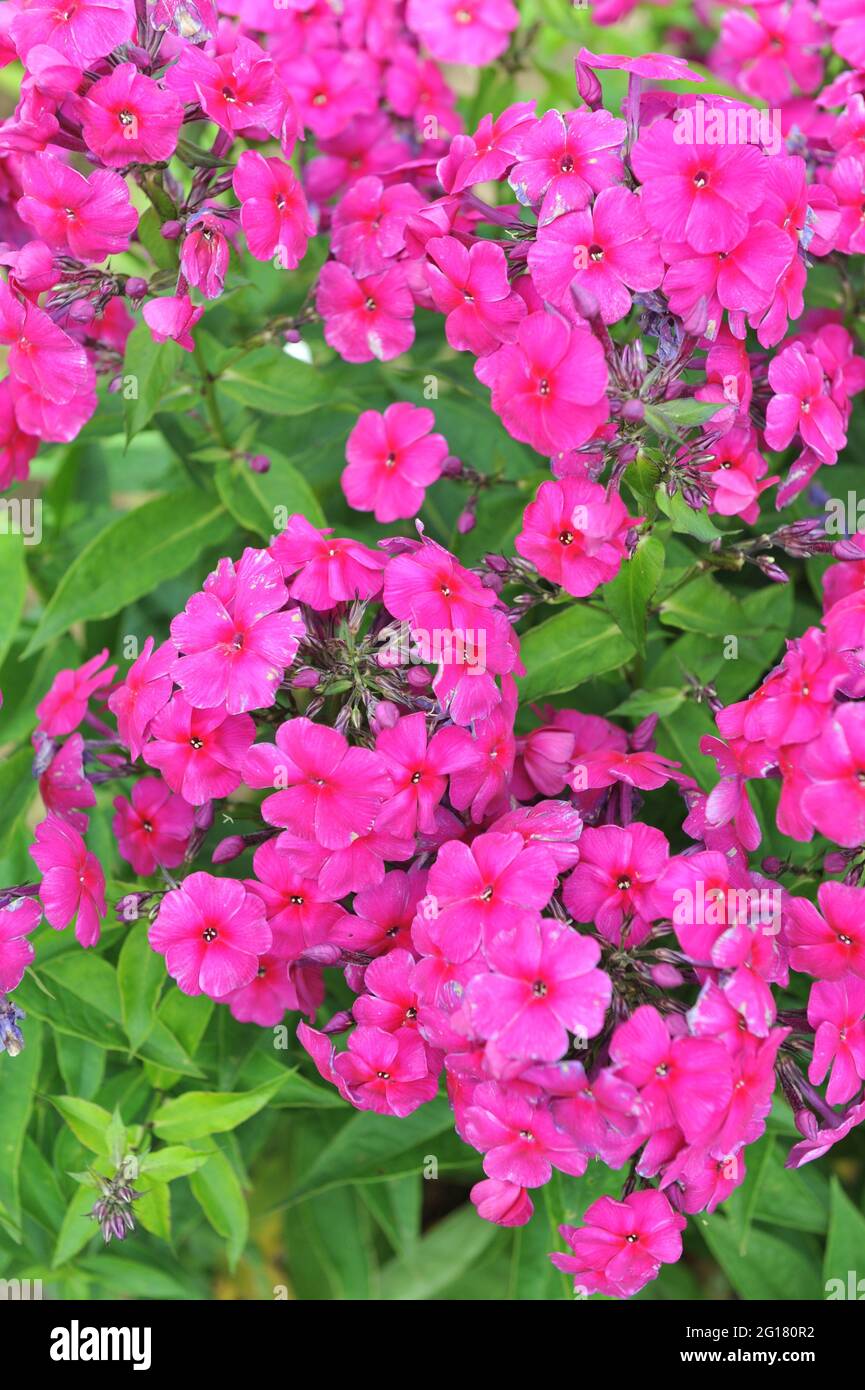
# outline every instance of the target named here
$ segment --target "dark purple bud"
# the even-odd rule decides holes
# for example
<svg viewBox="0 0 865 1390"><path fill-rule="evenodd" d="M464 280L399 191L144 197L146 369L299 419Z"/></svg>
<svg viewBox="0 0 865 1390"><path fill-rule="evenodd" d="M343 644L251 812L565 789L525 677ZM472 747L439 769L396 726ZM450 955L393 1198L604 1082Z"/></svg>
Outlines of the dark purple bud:
<svg viewBox="0 0 865 1390"><path fill-rule="evenodd" d="M352 1016L350 1011L344 1010L335 1014L322 1028L322 1032L329 1035L345 1032L349 1028L353 1026L355 1021Z"/></svg>
<svg viewBox="0 0 865 1390"><path fill-rule="evenodd" d="M243 853L246 847L244 837L240 835L231 835L220 841L213 851L211 858L212 864L220 864L229 862L238 857Z"/></svg>
<svg viewBox="0 0 865 1390"><path fill-rule="evenodd" d="M456 527L458 534L463 535L470 533L475 527L477 519L474 510L470 507L466 507L460 514L456 523Z"/></svg>
<svg viewBox="0 0 865 1390"><path fill-rule="evenodd" d="M261 474L267 473L270 469L271 465L269 458L265 455L261 454L245 454L244 457L246 463L250 470L256 473Z"/></svg>
<svg viewBox="0 0 865 1390"><path fill-rule="evenodd" d="M638 399L632 399L624 402L622 406L622 418L628 421L637 422L641 422L645 417L645 408L643 402Z"/></svg>
<svg viewBox="0 0 865 1390"><path fill-rule="evenodd" d="M441 476L452 479L458 478L462 473L464 466L462 460L455 456L449 455L444 461L442 468Z"/></svg>
<svg viewBox="0 0 865 1390"><path fill-rule="evenodd" d="M311 667L303 667L298 670L291 679L291 683L292 687L304 689L309 689L313 688L319 684L321 679L321 673Z"/></svg>
<svg viewBox="0 0 865 1390"><path fill-rule="evenodd" d="M162 224L160 231L161 236L167 240L177 240L181 235L183 231L183 223L177 220L169 220Z"/></svg>
<svg viewBox="0 0 865 1390"><path fill-rule="evenodd" d="M143 298L148 291L148 282L141 277L131 276L125 281L125 293L128 298L132 300Z"/></svg>
<svg viewBox="0 0 865 1390"><path fill-rule="evenodd" d="M406 677L407 683L414 689L421 690L430 684L433 678L430 672L425 668L421 666L414 666L409 669Z"/></svg>
<svg viewBox="0 0 865 1390"><path fill-rule="evenodd" d="M778 856L767 856L762 861L762 868L768 875L776 876L782 872L784 867L783 861Z"/></svg>

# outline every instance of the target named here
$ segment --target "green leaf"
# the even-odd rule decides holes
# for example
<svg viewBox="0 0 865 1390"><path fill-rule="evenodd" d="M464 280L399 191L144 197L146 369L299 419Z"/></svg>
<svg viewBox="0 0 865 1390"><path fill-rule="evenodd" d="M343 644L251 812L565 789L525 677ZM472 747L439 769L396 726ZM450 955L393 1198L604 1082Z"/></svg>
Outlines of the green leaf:
<svg viewBox="0 0 865 1390"><path fill-rule="evenodd" d="M162 1183L169 1183L178 1178L188 1176L198 1170L208 1159L208 1152L183 1146L166 1146L145 1154L140 1161L140 1172Z"/></svg>
<svg viewBox="0 0 865 1390"><path fill-rule="evenodd" d="M648 612L650 601L658 586L663 572L665 557L664 546L655 536L644 536L639 541L634 556L622 563L618 576L602 588L603 600L624 635L636 648L641 655L645 655Z"/></svg>
<svg viewBox="0 0 865 1390"><path fill-rule="evenodd" d="M701 1216L696 1218L707 1244L738 1294L745 1300L819 1300L823 1295L814 1258L806 1238L786 1238L754 1226L749 1235L746 1256L741 1253L739 1232L735 1223L718 1211L709 1217Z"/></svg>
<svg viewBox="0 0 865 1390"><path fill-rule="evenodd" d="M831 1184L829 1226L824 1258L823 1273L825 1288L824 1296L832 1298L850 1297L848 1286L851 1281L855 1286L859 1279L865 1279L865 1217L846 1195L837 1178L833 1177ZM830 1287L830 1281L841 1280L843 1291L835 1284ZM860 1296L858 1288L853 1295L858 1300ZM855 1278L850 1280L851 1271Z"/></svg>
<svg viewBox="0 0 865 1390"><path fill-rule="evenodd" d="M586 680L622 665L634 655L634 645L622 633L617 624L607 614L575 602L529 631L521 641L521 657L528 673L518 681L521 702L529 702L571 690Z"/></svg>
<svg viewBox="0 0 865 1390"><path fill-rule="evenodd" d="M0 851L4 850L6 845L11 839L20 818L30 805L36 795L37 785L32 776L33 750L26 745L0 763L0 804L3 808L2 822L0 826Z"/></svg>
<svg viewBox="0 0 865 1390"><path fill-rule="evenodd" d="M172 339L157 345L146 323L139 323L130 333L125 349L121 390L126 428L127 443L147 425L155 411L160 407L177 374L183 351Z"/></svg>
<svg viewBox="0 0 865 1390"><path fill-rule="evenodd" d="M339 396L324 372L272 348L265 348L243 357L237 364L226 369L219 378L218 387L233 399L260 412L281 416L303 415L324 406L332 407Z"/></svg>
<svg viewBox="0 0 865 1390"><path fill-rule="evenodd" d="M697 426L712 418L720 411L726 407L726 403L702 402L690 397L685 397L645 406L645 419L657 434L678 439L680 429Z"/></svg>
<svg viewBox="0 0 865 1390"><path fill-rule="evenodd" d="M134 1219L146 1230L168 1243L171 1239L171 1213L170 1190L166 1183L149 1181L140 1184L141 1195L134 1205Z"/></svg>
<svg viewBox="0 0 865 1390"><path fill-rule="evenodd" d="M656 489L655 500L660 510L671 520L674 531L690 535L699 540L708 542L717 538L722 534L704 509L696 511L690 507L679 491L671 498L662 484Z"/></svg>
<svg viewBox="0 0 865 1390"><path fill-rule="evenodd" d="M270 468L265 474L255 473L242 461L223 460L217 467L216 476L217 489L224 505L241 526L254 531L268 541L292 513L301 513L316 526L325 527L326 520L317 498L306 480L286 458L268 449Z"/></svg>
<svg viewBox="0 0 865 1390"><path fill-rule="evenodd" d="M178 243L161 236L161 221L154 207L149 207L144 211L139 219L137 231L138 238L159 269L168 270L176 268L178 263Z"/></svg>
<svg viewBox="0 0 865 1390"><path fill-rule="evenodd" d="M224 1153L217 1151L210 1156L202 1167L190 1176L190 1188L213 1229L228 1242L227 1254L230 1267L234 1268L245 1246L249 1229L249 1216L246 1200L237 1175Z"/></svg>
<svg viewBox="0 0 865 1390"><path fill-rule="evenodd" d="M108 1135L112 1120L111 1114L100 1106L89 1101L70 1096L51 1096L51 1102L80 1142L87 1148L102 1157L111 1157L111 1146Z"/></svg>
<svg viewBox="0 0 865 1390"><path fill-rule="evenodd" d="M57 587L24 654L37 651L77 622L111 617L165 581L183 572L205 548L226 540L234 526L223 506L205 493L192 489L153 499L115 519L79 552Z"/></svg>
<svg viewBox="0 0 865 1390"><path fill-rule="evenodd" d="M154 1128L161 1138L174 1141L187 1141L234 1129L259 1111L273 1099L282 1084L281 1080L277 1079L254 1090L237 1094L221 1092L189 1092L164 1102L153 1117Z"/></svg>
<svg viewBox="0 0 865 1390"><path fill-rule="evenodd" d="M454 1117L446 1100L439 1098L402 1119L361 1112L351 1117L319 1154L315 1162L305 1171L303 1182L294 1189L290 1199L297 1200L346 1182L379 1181L387 1177L389 1171L402 1172L401 1156L452 1127Z"/></svg>
<svg viewBox="0 0 865 1390"><path fill-rule="evenodd" d="M17 631L23 609L27 585L24 542L21 535L0 533L0 590L3 600L0 610L0 664L4 660ZM42 505L36 501L33 506Z"/></svg>
<svg viewBox="0 0 865 1390"><path fill-rule="evenodd" d="M434 1297L474 1264L498 1233L494 1225L479 1220L473 1205L465 1205L441 1220L406 1254L395 1258L381 1272L380 1299L391 1301L422 1301Z"/></svg>
<svg viewBox="0 0 865 1390"><path fill-rule="evenodd" d="M614 714L626 714L634 718L643 719L653 714L664 716L674 713L687 699L684 690L671 687L657 687L647 690L635 691L609 713Z"/></svg>
<svg viewBox="0 0 865 1390"><path fill-rule="evenodd" d="M148 925L143 921L129 931L120 953L117 970L123 1023L133 1051L137 1051L152 1032L156 1021L156 1009L162 987L166 978L163 958L154 952L148 942Z"/></svg>
<svg viewBox="0 0 865 1390"><path fill-rule="evenodd" d="M20 1169L23 1146L32 1109L42 1054L42 1032L38 1022L31 1019L27 1021L26 1046L17 1057L10 1057L8 1053L0 1054L0 1202L17 1226L20 1219Z"/></svg>
<svg viewBox="0 0 865 1390"><path fill-rule="evenodd" d="M88 1242L97 1230L97 1224L89 1217L97 1199L97 1193L93 1187L82 1185L77 1190L68 1206L59 1232L52 1263L55 1268L59 1267L75 1257Z"/></svg>

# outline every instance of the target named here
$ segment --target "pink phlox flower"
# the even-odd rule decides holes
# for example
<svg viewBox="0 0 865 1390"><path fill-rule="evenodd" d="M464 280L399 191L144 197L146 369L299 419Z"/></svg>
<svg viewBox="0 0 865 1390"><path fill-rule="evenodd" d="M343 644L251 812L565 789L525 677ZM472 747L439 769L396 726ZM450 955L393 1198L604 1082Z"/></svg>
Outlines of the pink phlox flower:
<svg viewBox="0 0 865 1390"><path fill-rule="evenodd" d="M610 410L607 398L608 370L600 342L584 328L572 327L556 313L530 312L518 325L516 342L504 345L476 362L475 375L492 390L492 407L514 439L527 443L547 458L587 442L607 419Z"/></svg>
<svg viewBox="0 0 865 1390"><path fill-rule="evenodd" d="M406 19L407 26L422 42L433 58L440 62L462 64L472 67L483 67L495 61L506 49L511 33L519 25L519 12L510 0L408 0Z"/></svg>
<svg viewBox="0 0 865 1390"><path fill-rule="evenodd" d="M547 111L539 120L520 125L516 152L517 162L509 177L510 185L522 205L539 209L539 224L546 224L564 213L585 208L594 194L621 180L623 173L621 153L626 133L625 121L612 117L606 110L592 111L581 109L564 115L556 110Z"/></svg>
<svg viewBox="0 0 865 1390"><path fill-rule="evenodd" d="M295 269L305 255L309 238L315 234L315 224L310 215L303 189L291 166L285 160L272 156L265 156L254 150L246 150L240 156L233 174L232 187L241 204L240 219L250 253L256 260L269 261L277 257L281 268Z"/></svg>
<svg viewBox="0 0 865 1390"><path fill-rule="evenodd" d="M594 922L601 934L614 945L633 947L645 940L656 912L653 886L666 867L669 856L669 845L665 836L653 827L636 821L625 827L607 826L585 829L579 843L580 859L565 885L564 902L573 920L585 923Z"/></svg>
<svg viewBox="0 0 865 1390"><path fill-rule="evenodd" d="M338 203L333 215L331 249L334 256L358 276L366 276L385 269L388 261L397 256L405 247L405 227L409 215L425 206L421 194L409 183L392 184L386 187L380 178L370 175L356 181Z"/></svg>
<svg viewBox="0 0 865 1390"><path fill-rule="evenodd" d="M534 1212L533 1204L526 1189L518 1185L493 1179L483 1179L475 1184L470 1191L470 1199L481 1218L506 1228L515 1228L527 1224L531 1219Z"/></svg>
<svg viewBox="0 0 865 1390"><path fill-rule="evenodd" d="M437 174L440 182L448 193L458 193L479 183L501 179L515 161L519 148L520 134L534 118L535 100L511 103L499 116L485 115L472 136L465 136L452 142L447 155L437 165Z"/></svg>
<svg viewBox="0 0 865 1390"><path fill-rule="evenodd" d="M33 946L26 938L38 925L42 916L42 910L39 903L31 898L16 898L0 911L0 993L7 994L16 988L21 981L28 966L32 963L35 954Z"/></svg>
<svg viewBox="0 0 865 1390"><path fill-rule="evenodd" d="M413 321L414 305L405 269L401 264L392 263L384 270L365 277L356 277L344 264L331 260L320 271L316 295L316 309L324 321L325 340L346 362L359 363L375 360L389 361L407 351L414 340L415 333Z"/></svg>
<svg viewBox="0 0 865 1390"><path fill-rule="evenodd" d="M179 691L153 717L142 753L145 763L159 770L172 790L193 806L202 805L211 799L229 796L241 783L241 766L255 736L255 724L249 714L228 715L224 708L195 709Z"/></svg>
<svg viewBox="0 0 865 1390"><path fill-rule="evenodd" d="M772 359L769 368L769 382L774 393L767 408L766 443L770 449L785 449L797 433L823 463L834 463L846 440L844 423L838 408L827 391L823 370L818 358L804 349L800 343L793 343Z"/></svg>
<svg viewBox="0 0 865 1390"><path fill-rule="evenodd" d="M556 1267L574 1276L575 1289L619 1298L630 1297L658 1275L662 1263L675 1263L682 1255L681 1231L686 1227L685 1217L674 1211L665 1195L653 1189L633 1192L623 1202L604 1195L586 1209L582 1227L562 1226L560 1232L573 1253L569 1254L553 1253L550 1257Z"/></svg>
<svg viewBox="0 0 865 1390"><path fill-rule="evenodd" d="M250 983L256 976L259 957L268 952L271 945L271 933L261 899L246 891L242 883L228 878L218 878L204 872L196 872L186 877L181 886L166 893L148 935L152 949L165 957L167 970L183 993L191 995L206 994L217 1000Z"/></svg>
<svg viewBox="0 0 865 1390"><path fill-rule="evenodd" d="M730 1058L722 1044L690 1036L672 1038L663 1017L652 1005L642 1005L614 1032L610 1045L610 1055L616 1074L639 1090L641 1106L651 1129L663 1129L675 1124L680 1128L689 1143L707 1143L718 1129L732 1094L732 1070Z"/></svg>
<svg viewBox="0 0 865 1390"><path fill-rule="evenodd" d="M269 953L259 957L255 976L249 983L221 997L221 1002L227 1003L233 1016L239 1023L254 1023L263 1028L272 1028L280 1024L288 1010L300 1007L296 990L289 977L287 965L284 959Z"/></svg>
<svg viewBox="0 0 865 1390"><path fill-rule="evenodd" d="M524 1095L493 1082L479 1085L466 1112L465 1129L467 1142L484 1154L484 1171L488 1177L526 1188L540 1187L550 1181L554 1168L574 1176L581 1176L587 1168L587 1157L575 1147L573 1140L556 1126L548 1106L540 1103L534 1104Z"/></svg>
<svg viewBox="0 0 865 1390"><path fill-rule="evenodd" d="M430 1052L415 1030L403 1028L391 1033L377 1027L363 1026L353 1030L348 1039L348 1050L336 1056L333 1062L334 1071L344 1081L349 1098L359 1109L403 1117L411 1113L421 1105L434 1098L438 1089L438 1066L429 1065L436 1055Z"/></svg>
<svg viewBox="0 0 865 1390"><path fill-rule="evenodd" d="M470 846L458 841L451 841L442 846L430 870L427 888L427 900L435 905L434 919L442 946L452 961L458 964L466 960L476 952L483 938L487 943L500 931L514 925L516 915L528 913L533 921L535 912L546 906L556 882L556 865L547 851L539 845L526 845L519 834L486 833L477 837Z"/></svg>
<svg viewBox="0 0 865 1390"><path fill-rule="evenodd" d="M845 1104L857 1094L865 1077L865 980L853 976L837 981L815 983L811 989L808 1005L808 1022L815 1030L814 1051L808 1074L811 1083L820 1084L831 1067L831 1074L826 1094L828 1105Z"/></svg>
<svg viewBox="0 0 865 1390"><path fill-rule="evenodd" d="M232 46L212 56L192 44L183 44L178 61L167 69L166 84L184 104L199 104L207 117L229 134L263 130L276 139L280 135L289 98L284 84L278 75L272 57L253 39L237 35Z"/></svg>
<svg viewBox="0 0 865 1390"><path fill-rule="evenodd" d="M95 791L85 774L83 765L84 741L80 733L74 733L52 752L50 762L39 778L40 795L47 812L69 822L83 835L87 829L88 818L84 811L96 805ZM37 732L33 738L38 760L44 742L51 743L47 736Z"/></svg>
<svg viewBox="0 0 865 1390"><path fill-rule="evenodd" d="M818 831L842 846L851 847L860 845L865 837L865 713L865 707L851 702L837 707L818 738L807 745L804 754L804 770L812 780L812 785L803 791L801 804L804 814L811 818Z"/></svg>
<svg viewBox="0 0 865 1390"><path fill-rule="evenodd" d="M504 251L494 243L480 241L467 248L455 237L432 237L426 244L427 262L425 273L435 305L446 316L445 331L448 342L455 350L472 352L477 356L494 351L504 342L514 342L518 324L526 315L525 302L510 288Z"/></svg>
<svg viewBox="0 0 865 1390"><path fill-rule="evenodd" d="M125 0L79 0L70 8L48 0L44 4L25 1L11 20L10 32L21 59L26 62L30 51L36 45L47 45L83 69L91 67L94 61L104 57L117 47L132 39L134 24L133 7Z"/></svg>
<svg viewBox="0 0 865 1390"><path fill-rule="evenodd" d="M496 934L483 947L491 972L475 976L466 989L466 1010L475 1034L494 1043L506 1056L532 1061L557 1061L570 1046L570 1034L584 1041L600 1032L612 994L610 978L597 967L601 952L596 940L580 935L562 923L524 916L515 925Z"/></svg>
<svg viewBox="0 0 865 1390"><path fill-rule="evenodd" d="M204 312L203 306L193 306L187 293L173 296L162 296L147 301L142 310L143 317L149 328L154 341L159 344L170 340L177 342L186 352L193 352L194 344L191 332Z"/></svg>
<svg viewBox="0 0 865 1390"><path fill-rule="evenodd" d="M583 827L580 813L566 801L545 800L528 806L519 806L497 818L487 829L503 833L517 832L521 835L526 845L539 845L549 853L560 873L572 867L579 858L578 842Z"/></svg>
<svg viewBox="0 0 865 1390"><path fill-rule="evenodd" d="M177 95L141 73L133 63L122 63L90 86L79 105L83 137L88 146L108 168L121 169L135 163L159 163L168 161L175 150L183 116L183 107Z"/></svg>
<svg viewBox="0 0 865 1390"><path fill-rule="evenodd" d="M36 708L39 731L53 737L73 733L87 716L89 700L94 697L101 699L118 669L115 665L104 667L109 652L107 647L76 670L65 668L57 673L48 691Z"/></svg>
<svg viewBox="0 0 865 1390"><path fill-rule="evenodd" d="M298 608L282 611L289 598L279 563L267 551L247 548L236 568L229 560L220 561L219 570L206 581L204 590L192 595L182 612L171 621L171 636L180 655L171 667L171 675L184 692L189 703L198 708L224 707L230 715L273 705L286 668L291 665L305 631L305 622Z"/></svg>
<svg viewBox="0 0 865 1390"><path fill-rule="evenodd" d="M145 777L135 783L131 792L131 802L121 795L114 799L115 814L112 825L120 853L131 865L136 874L147 876L154 873L158 867L174 868L183 862L194 823L194 809L180 796L173 794L161 778Z"/></svg>
<svg viewBox="0 0 865 1390"><path fill-rule="evenodd" d="M37 419L23 419L22 396L31 392L41 406L42 402L65 406L64 415L76 415L76 408L69 403L76 399L85 399L92 390L95 374L84 349L64 332L37 306L17 298L0 279L0 343L8 347L9 391L19 427L29 433L43 433L44 425L36 429Z"/></svg>
<svg viewBox="0 0 865 1390"><path fill-rule="evenodd" d="M560 482L542 482L535 501L525 509L522 529L514 543L519 554L532 562L543 576L577 597L584 597L615 577L627 552L627 534L642 519L630 517L619 495L614 492L610 494L601 485L567 477Z"/></svg>
<svg viewBox="0 0 865 1390"><path fill-rule="evenodd" d="M122 253L128 249L130 235L137 225L138 215L131 203L126 183L117 173L106 169L95 169L88 178L50 153L41 152L27 156L23 162L21 175L24 194L17 202L18 215L51 247L62 250L83 261L100 261L110 254Z"/></svg>
<svg viewBox="0 0 865 1390"><path fill-rule="evenodd" d="M189 283L209 299L217 298L222 293L229 262L230 249L229 238L235 231L233 224L214 209L206 207L189 218L181 252L181 271Z"/></svg>
<svg viewBox="0 0 865 1390"><path fill-rule="evenodd" d="M344 849L371 830L378 813L393 787L383 758L368 749L349 746L342 733L300 717L284 722L276 732L276 744L256 744L250 751L243 768L244 778L251 786L281 788L263 801L262 812L268 823L283 827L304 838L312 837L326 850Z"/></svg>
<svg viewBox="0 0 865 1390"><path fill-rule="evenodd" d="M413 984L414 957L408 950L394 949L374 960L364 972L364 992L356 999L352 1008L353 1015L358 1024L378 1027L392 1033L401 1028L417 1028L418 996Z"/></svg>
<svg viewBox="0 0 865 1390"><path fill-rule="evenodd" d="M356 894L353 905L353 915L348 915L341 920L336 939L346 948L374 957L397 948L413 950L412 926L419 904L426 894L427 872L413 869L409 871L393 870L387 872L378 884Z"/></svg>
<svg viewBox="0 0 865 1390"><path fill-rule="evenodd" d="M46 919L57 930L62 930L75 920L75 936L83 947L94 946L99 940L101 919L106 916L105 882L104 873L97 857L88 851L82 836L75 827L50 814L35 830L36 839L29 851L42 875L39 893Z"/></svg>
<svg viewBox="0 0 865 1390"><path fill-rule="evenodd" d="M140 653L128 670L125 680L110 693L107 701L108 707L116 717L121 740L129 749L133 759L139 757L151 723L154 717L167 703L171 695L173 684L169 670L176 657L176 647L168 640L155 649L153 637L148 637Z"/></svg>
<svg viewBox="0 0 865 1390"><path fill-rule="evenodd" d="M793 969L826 981L839 981L850 975L865 979L865 889L826 880L818 889L818 907L805 898L793 897L787 900L786 938L790 948L790 961Z"/></svg>
<svg viewBox="0 0 865 1390"><path fill-rule="evenodd" d="M383 413L373 410L363 412L349 435L346 445L347 466L342 475L342 487L349 504L359 510L374 512L377 521L384 523L417 515L424 501L425 489L439 478L448 452L448 446L444 436L433 431L435 418L431 410L405 402L394 402Z"/></svg>
<svg viewBox="0 0 865 1390"><path fill-rule="evenodd" d="M319 611L328 611L340 603L376 597L381 589L385 559L362 543L350 539L333 537L329 529L319 530L301 515L295 514L290 517L285 527L271 544L270 553L279 563L287 580L290 597Z"/></svg>

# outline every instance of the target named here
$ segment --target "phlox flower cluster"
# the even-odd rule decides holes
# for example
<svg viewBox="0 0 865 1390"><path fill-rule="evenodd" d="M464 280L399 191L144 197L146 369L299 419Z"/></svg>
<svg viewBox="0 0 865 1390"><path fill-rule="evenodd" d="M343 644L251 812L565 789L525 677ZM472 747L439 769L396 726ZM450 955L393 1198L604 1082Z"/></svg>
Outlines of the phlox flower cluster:
<svg viewBox="0 0 865 1390"><path fill-rule="evenodd" d="M484 1176L471 1193L481 1217L512 1227L532 1218L534 1195L556 1171L580 1176L595 1162L610 1170L608 1187L554 1258L585 1291L629 1297L679 1254L686 1216L712 1209L744 1181L747 1147L761 1136L776 1088L791 1103L802 1136L789 1162L808 1162L865 1118L865 941L859 881L828 879L815 906L781 886L783 866L748 863L760 837L744 784L776 768L840 844L865 840L857 733L858 642L829 638L862 607L864 560L830 569L826 631L802 638L753 699L718 715L724 741L710 741L723 777L710 796L654 747L655 716L629 733L608 719L566 708L535 709L531 728L516 724L519 608L494 559L472 571L428 538L383 540L376 549L318 530L296 515L268 547L221 560L157 644L150 637L120 681L103 653L77 670L60 672L39 706L33 753L46 813L31 849L41 880L4 889L0 903L0 986L12 992L34 956L28 939L41 917L92 946L107 910L104 871L86 843L89 816L103 783L116 783L113 828L118 851L142 885L115 904L121 922L147 918L150 944L181 991L224 1003L238 1020L270 1028L295 1011L300 1039L322 1076L358 1109L405 1117L447 1087L458 1135L482 1155ZM682 797L685 821L675 844L651 823L651 797L666 787ZM791 970L816 978L806 1012L783 1006ZM13 1051L22 1045L14 999L5 1001L4 1038ZM352 1002L333 1010L326 982L339 971ZM399 629L411 658L394 664L388 643Z"/></svg>
<svg viewBox="0 0 865 1390"><path fill-rule="evenodd" d="M329 200L338 192L352 198L362 229L346 216L333 230L340 247L355 247L353 265L365 274L380 269L370 245L378 240L390 255L399 243L403 190L385 190L377 174L416 161L422 140L431 157L443 153L461 121L437 60L481 66L502 54L519 19L511 0L436 0L420 5L349 0L337 9L324 0L227 0L217 6L210 0L81 0L67 11L38 0L9 0L0 29L0 61L24 64L20 99L14 113L0 124L0 260L8 274L0 284L0 342L8 350L7 371L0 382L0 488L24 479L39 443L70 442L95 411L98 377L119 389L124 349L139 310L156 343L172 340L192 352L196 325L210 302L221 297L233 259L244 252L289 271L298 266L316 229L330 230ZM141 263L142 274L120 273L110 259L130 250ZM303 185L293 159L298 139L308 142ZM376 235L374 188L387 209ZM154 261L152 237L170 244ZM148 214L140 214L141 192L151 201ZM411 206L424 202L410 185Z"/></svg>

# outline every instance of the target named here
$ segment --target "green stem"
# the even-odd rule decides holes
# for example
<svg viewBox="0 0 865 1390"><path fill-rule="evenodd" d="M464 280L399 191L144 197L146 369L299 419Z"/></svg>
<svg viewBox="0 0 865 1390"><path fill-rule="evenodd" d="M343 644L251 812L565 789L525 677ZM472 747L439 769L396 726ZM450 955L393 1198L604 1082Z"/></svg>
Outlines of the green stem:
<svg viewBox="0 0 865 1390"><path fill-rule="evenodd" d="M215 378L208 369L199 343L195 342L193 356L201 377L206 409L212 427L221 445L228 453L232 453L233 449L226 430L215 391Z"/></svg>

